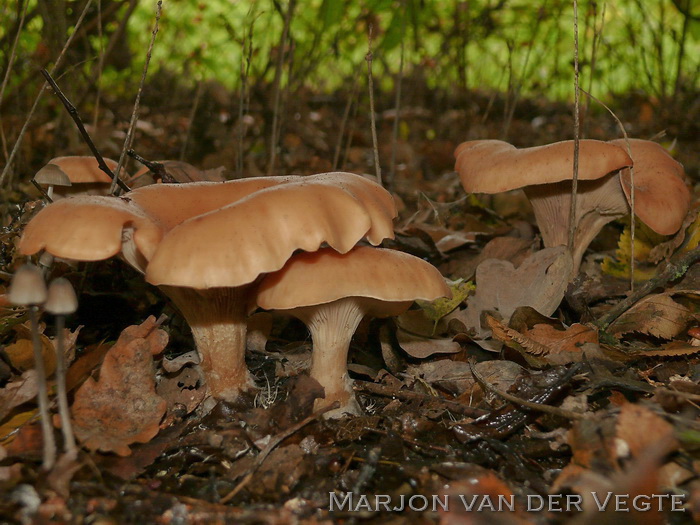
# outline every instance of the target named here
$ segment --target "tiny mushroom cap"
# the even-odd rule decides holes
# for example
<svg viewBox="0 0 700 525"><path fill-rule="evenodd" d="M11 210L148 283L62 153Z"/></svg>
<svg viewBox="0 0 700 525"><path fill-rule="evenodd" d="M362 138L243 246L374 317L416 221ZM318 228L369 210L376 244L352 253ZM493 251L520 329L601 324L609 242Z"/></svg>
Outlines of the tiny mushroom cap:
<svg viewBox="0 0 700 525"><path fill-rule="evenodd" d="M494 193L523 188L532 206L546 248L567 244L573 172L574 142L570 140L541 146L519 149L505 142L496 140L477 140L463 143L456 148L456 169L459 173L463 187L470 192ZM632 166L632 160L625 150L617 145L597 140L584 139L580 141L577 195L572 277L577 274L585 250L605 224L628 213L629 207L616 179L620 169Z"/></svg>
<svg viewBox="0 0 700 525"><path fill-rule="evenodd" d="M67 279L60 277L52 281L48 289L48 297L44 305L44 309L51 314L56 315L68 315L73 313L77 310L78 304L76 295L72 285Z"/></svg>
<svg viewBox="0 0 700 525"><path fill-rule="evenodd" d="M683 166L672 157L663 146L652 141L637 139L617 139L610 142L626 149L628 140L634 165L634 183L635 215L644 223L657 233L664 235L672 235L680 229L690 206L691 196L685 181ZM624 168L620 175L622 188L629 202L631 195L631 184L632 176L630 168Z"/></svg>
<svg viewBox="0 0 700 525"><path fill-rule="evenodd" d="M285 311L303 321L311 333L314 345L310 375L325 388L325 399L317 401L317 409L340 401L340 408L329 413L326 417L337 417L347 412L360 413L347 372L347 357L351 339L359 323L365 315L384 317L398 315L408 309L415 299L431 300L452 295L440 272L422 259L397 251L370 247L357 247L344 255L327 247L311 253L302 252L293 256L281 270L263 277L256 293L255 304L265 309Z"/></svg>
<svg viewBox="0 0 700 525"><path fill-rule="evenodd" d="M70 187L72 184L68 176L59 166L49 163L38 171L34 177L34 181L41 186L48 186L47 194L51 199L53 196L53 190L54 186Z"/></svg>
<svg viewBox="0 0 700 525"><path fill-rule="evenodd" d="M29 264L25 264L16 271L11 282L8 293L8 299L13 304L23 306L30 306L39 305L45 302L47 298L47 289L44 280L43 273L36 266Z"/></svg>

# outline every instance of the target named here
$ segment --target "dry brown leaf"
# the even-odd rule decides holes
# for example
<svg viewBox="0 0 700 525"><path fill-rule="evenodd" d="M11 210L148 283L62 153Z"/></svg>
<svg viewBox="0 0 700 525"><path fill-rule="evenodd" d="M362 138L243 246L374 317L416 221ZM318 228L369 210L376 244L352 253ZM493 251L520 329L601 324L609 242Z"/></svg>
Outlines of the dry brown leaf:
<svg viewBox="0 0 700 525"><path fill-rule="evenodd" d="M88 378L76 392L72 412L76 437L89 449L115 453L122 456L132 454L129 445L136 442L147 442L158 433L160 422L166 410L166 401L156 394L152 355L160 353L167 343L168 335L162 330L158 329L154 317L149 317L143 324L126 328L116 343L107 353L101 366L99 380Z"/></svg>
<svg viewBox="0 0 700 525"><path fill-rule="evenodd" d="M531 339L548 347L552 353L573 352L580 352L582 344L589 343L598 344L598 336L596 330L584 325L575 323L565 330L558 330L550 325L542 324L538 324L523 334Z"/></svg>
<svg viewBox="0 0 700 525"><path fill-rule="evenodd" d="M13 366L21 371L29 370L34 368L33 344L31 338L31 329L25 325L17 325L14 329L18 332L20 339L4 348ZM44 362L46 377L50 377L55 372L56 364L56 356L53 344L49 338L43 334L39 334L41 345L41 351Z"/></svg>
<svg viewBox="0 0 700 525"><path fill-rule="evenodd" d="M490 336L490 330L481 327L480 318L483 311L497 311L506 323L518 306L530 306L543 315L551 315L559 305L564 295L572 267L572 260L565 246L544 249L528 257L517 269L508 261L490 259L482 262L476 270L476 293L468 299L467 309L451 314L464 323L467 328L474 329L478 339L484 339Z"/></svg>
<svg viewBox="0 0 700 525"><path fill-rule="evenodd" d="M663 339L671 339L683 331L688 323L693 317L692 313L684 306L674 301L668 293L647 296L623 314L609 326L608 332L618 338L625 334L632 332L637 332L654 336Z"/></svg>
<svg viewBox="0 0 700 525"><path fill-rule="evenodd" d="M459 352L461 348L460 344L449 339L433 339L412 334L398 328L396 334L399 345L403 351L414 358L423 359L436 354L450 354Z"/></svg>
<svg viewBox="0 0 700 525"><path fill-rule="evenodd" d="M650 350L637 352L635 355L658 357L674 357L686 355L692 355L700 352L700 347L692 345L688 343L680 341L673 341L663 346L663 350Z"/></svg>
<svg viewBox="0 0 700 525"><path fill-rule="evenodd" d="M621 408L616 427L616 438L623 441L627 446L632 457L636 457L640 455L653 445L660 443L668 443L672 450L677 449L678 443L674 436L674 429L672 425L649 409L639 404L627 403Z"/></svg>
<svg viewBox="0 0 700 525"><path fill-rule="evenodd" d="M34 398L37 393L36 370L28 370L23 373L21 377L7 384L4 388L0 389L0 422L16 407Z"/></svg>

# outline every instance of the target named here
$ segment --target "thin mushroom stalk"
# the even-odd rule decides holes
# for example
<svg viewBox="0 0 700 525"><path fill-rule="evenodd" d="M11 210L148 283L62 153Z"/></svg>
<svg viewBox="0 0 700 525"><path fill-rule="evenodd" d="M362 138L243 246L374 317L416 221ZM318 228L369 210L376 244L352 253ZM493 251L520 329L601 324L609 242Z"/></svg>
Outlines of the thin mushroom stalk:
<svg viewBox="0 0 700 525"><path fill-rule="evenodd" d="M49 403L47 383L38 324L38 305L43 304L47 298L47 292L42 273L36 266L26 264L19 268L13 277L8 294L10 300L13 304L28 307L31 328L33 356L37 381L37 393L43 441L43 459L42 468L47 471L52 469L56 460L56 446L50 418Z"/></svg>
<svg viewBox="0 0 700 525"><path fill-rule="evenodd" d="M71 417L67 394L66 379L65 340L64 334L65 326L65 316L74 312L77 308L77 298L70 282L64 278L58 278L51 282L48 293L48 298L45 304L45 310L55 316L56 342L56 377L58 409L64 443L64 449L68 458L73 459L77 457L78 451L72 427Z"/></svg>
<svg viewBox="0 0 700 525"><path fill-rule="evenodd" d="M56 460L56 445L50 415L47 383L38 324L38 306L30 306L29 313L31 327L33 355L37 377L38 397L39 410L42 430L43 446L43 463L42 468L47 471L52 469Z"/></svg>

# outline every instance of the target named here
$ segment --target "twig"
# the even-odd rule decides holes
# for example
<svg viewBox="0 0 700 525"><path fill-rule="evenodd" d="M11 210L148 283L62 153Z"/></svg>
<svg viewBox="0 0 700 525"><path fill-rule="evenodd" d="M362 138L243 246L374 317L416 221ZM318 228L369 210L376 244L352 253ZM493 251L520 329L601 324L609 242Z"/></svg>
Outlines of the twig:
<svg viewBox="0 0 700 525"><path fill-rule="evenodd" d="M338 137L334 153L332 168L333 171L337 170L340 157L340 152L342 147L345 131L353 104L357 95L357 92L359 84L359 68L356 70L353 78L352 87L346 103L341 122L340 128L338 132Z"/></svg>
<svg viewBox="0 0 700 525"><path fill-rule="evenodd" d="M182 146L179 158L180 161L184 161L186 154L193 126L194 121L200 101L203 89L204 83L201 79L199 81L196 88L195 95L191 111L189 117L189 123L186 134L185 139Z"/></svg>
<svg viewBox="0 0 700 525"><path fill-rule="evenodd" d="M27 10L29 4L29 0L25 0L20 20L10 54L5 75L3 79L2 85L0 88L0 107L2 104L3 98L6 87L9 80L16 56L16 50L21 33L23 28ZM4 129L2 125L1 114L0 116L0 131L2 138L2 143L3 153L6 159L8 156L7 147L5 138Z"/></svg>
<svg viewBox="0 0 700 525"><path fill-rule="evenodd" d="M308 424L314 421L329 411L334 410L340 407L340 403L336 400L334 403L315 412L300 422L272 437L267 445L256 458L255 462L243 479L239 482L237 486L222 498L220 499L220 503L225 504L238 494L251 480L254 474L263 463L270 453L282 442Z"/></svg>
<svg viewBox="0 0 700 525"><path fill-rule="evenodd" d="M479 384L483 388L511 403L533 410L565 418L571 420L578 420L584 418L584 414L563 409L562 408L530 401L509 394L500 390L485 380L477 370L470 364L471 371L475 379Z"/></svg>
<svg viewBox="0 0 700 525"><path fill-rule="evenodd" d="M47 86L46 82L40 89L36 97L23 126L19 133L18 137L8 158L0 176L0 186L4 185L14 158L19 150L21 143L28 128L31 120L37 108L42 95ZM88 0L78 20L75 25L74 30L68 39L51 70L51 75L55 72L61 64L66 52L78 31L86 15L92 4L92 0Z"/></svg>
<svg viewBox="0 0 700 525"><path fill-rule="evenodd" d="M241 58L241 81L239 97L239 107L237 128L238 150L236 158L236 173L238 178L242 178L243 174L244 160L243 156L244 148L244 134L245 128L243 118L247 115L249 110L250 96L248 86L248 81L250 70L253 48L253 31L256 18L252 16L254 5L254 2L250 7L246 18L251 18L248 32L244 34Z"/></svg>
<svg viewBox="0 0 700 525"><path fill-rule="evenodd" d="M160 179L164 183L177 183L178 181L173 178L166 170L164 165L161 163L147 160L136 153L133 149L128 149L127 154L133 159L145 166L155 175L156 179Z"/></svg>
<svg viewBox="0 0 700 525"><path fill-rule="evenodd" d="M630 291L634 291L635 248L634 242L635 236L635 208L634 165L629 167L630 173L630 195L629 199L630 209L630 272ZM615 113L605 104L597 98L583 89L579 88L579 90L595 101L603 106L613 117L622 133L625 142L628 155L632 157L631 145L625 127Z"/></svg>
<svg viewBox="0 0 700 525"><path fill-rule="evenodd" d="M285 49L287 45L292 16L294 10L296 5L296 0L290 0L285 14L283 30L280 42L275 73L274 84L274 104L273 117L270 141L270 149L267 175L271 176L274 172L278 142L278 127L280 119L281 90L282 72L286 56Z"/></svg>
<svg viewBox="0 0 700 525"><path fill-rule="evenodd" d="M101 154L96 147L85 127L76 108L67 98L56 83L49 72L44 69L40 71L61 101L81 133L81 135L97 160L99 168L113 180L117 180L120 187L126 191L129 191L129 187L123 182L118 180L115 175L107 165L104 160Z"/></svg>
<svg viewBox="0 0 700 525"><path fill-rule="evenodd" d="M156 6L155 23L152 31L152 35L147 54L133 110L129 127L119 159L116 175L113 179L112 186L109 193L114 194L116 191L116 185L120 185L120 188L124 189L120 183L120 175L126 156L126 151L131 148L136 123L138 119L140 100L148 69L157 33L158 33L162 6L162 0L158 0Z"/></svg>
<svg viewBox="0 0 700 525"><path fill-rule="evenodd" d="M390 397L402 400L427 402L436 403L442 405L449 411L468 417L476 418L482 416L487 413L486 411L468 406L458 402L405 390L396 390L380 384L356 380L354 382L354 389L360 391L386 397Z"/></svg>
<svg viewBox="0 0 700 525"><path fill-rule="evenodd" d="M401 99L404 68L405 44L406 22L407 15L406 10L406 5L405 0L401 2L402 7L401 40L399 69L396 86L395 103L395 116L392 133L392 146L390 166L389 179L387 183L389 190L393 190L396 173L396 159L398 139L400 119Z"/></svg>
<svg viewBox="0 0 700 525"><path fill-rule="evenodd" d="M568 249L573 254L576 226L576 207L579 167L580 133L580 125L579 114L580 108L579 85L579 49L578 26L578 1L573 0L574 28L574 146L573 173L570 205L569 222Z"/></svg>
<svg viewBox="0 0 700 525"><path fill-rule="evenodd" d="M600 329L605 330L608 326L625 312L631 308L634 304L657 288L662 287L671 281L679 278L683 276L690 266L700 260L700 246L679 256L677 255L671 258L666 264L662 271L647 281L635 290L626 298L621 301L611 309L595 323Z"/></svg>
<svg viewBox="0 0 700 525"><path fill-rule="evenodd" d="M368 51L365 57L368 69L368 83L370 108L371 126L373 145L374 160L377 180L380 186L383 186L382 181L381 167L379 162L378 143L376 128L376 121L374 99L373 79L372 70L373 53L372 52L372 26L370 23L368 34Z"/></svg>

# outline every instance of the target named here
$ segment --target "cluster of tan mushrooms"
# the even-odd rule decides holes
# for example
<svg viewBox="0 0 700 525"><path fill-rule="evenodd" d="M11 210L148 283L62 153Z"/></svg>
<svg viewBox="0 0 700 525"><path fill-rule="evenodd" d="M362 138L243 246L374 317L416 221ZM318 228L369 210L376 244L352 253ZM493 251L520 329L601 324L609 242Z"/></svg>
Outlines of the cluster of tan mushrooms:
<svg viewBox="0 0 700 525"><path fill-rule="evenodd" d="M655 232L664 235L674 234L679 230L690 206L690 193L686 185L683 167L660 145L652 141L637 139L619 139L608 142L587 139L580 142L574 241L573 246L573 278L578 273L582 257L589 244L606 224L630 213L633 193L635 215ZM537 147L518 149L508 143L496 140L479 140L461 143L455 151L456 165L463 187L470 193L497 193L522 188L531 203L545 247L567 245L573 172L574 142L570 140Z"/></svg>
<svg viewBox="0 0 700 525"><path fill-rule="evenodd" d="M158 286L176 304L192 329L205 380L213 397L230 401L252 384L245 361L246 318L257 306L296 315L309 326L314 342L311 375L325 388L325 397L316 408L340 402L339 413L359 410L347 374L347 355L351 336L364 315L391 316L406 310L415 299L431 300L451 294L441 274L424 260L399 252L356 244L364 238L375 246L393 235L393 219L397 214L392 196L379 185L357 174L336 172L308 176L266 177L217 182L148 185L131 191L120 197L81 195L56 200L38 213L28 224L18 246L21 253L29 256L43 250L59 258L81 261L103 260L118 255L143 274L147 282Z"/></svg>

